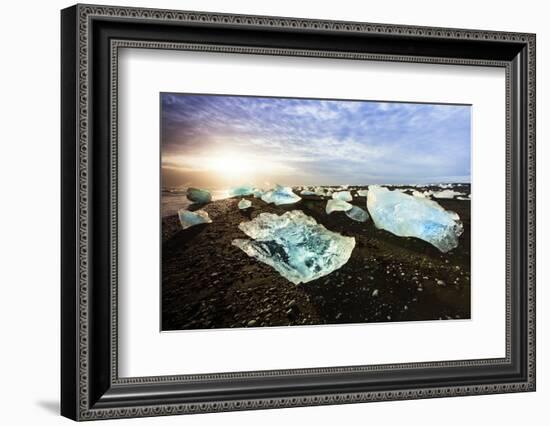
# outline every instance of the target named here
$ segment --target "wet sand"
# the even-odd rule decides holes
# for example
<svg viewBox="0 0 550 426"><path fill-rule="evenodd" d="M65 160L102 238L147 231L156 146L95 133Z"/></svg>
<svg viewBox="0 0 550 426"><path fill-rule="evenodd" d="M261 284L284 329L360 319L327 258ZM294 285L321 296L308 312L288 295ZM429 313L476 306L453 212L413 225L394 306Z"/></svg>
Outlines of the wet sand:
<svg viewBox="0 0 550 426"><path fill-rule="evenodd" d="M354 323L433 320L470 319L470 201L447 199L435 200L442 206L459 214L464 226L457 248L444 254L428 243L418 239L398 237L386 231L376 229L371 219L364 223L352 221L343 212L325 213L326 198L314 196L302 196L302 201L291 205L275 206L250 196L241 198L252 200L252 208L242 212L237 206L240 197L216 201L203 206L192 206L190 210L201 208L209 213L213 223L195 226L183 231L175 214L162 219L162 330L169 330ZM269 266L247 255L230 242L236 238L248 238L237 228L240 222L250 220L262 212L281 213L300 209L330 230L356 239L356 245L349 260L344 266L328 275L307 283L296 285L288 281ZM354 197L352 203L366 210L366 197ZM469 192L469 185L452 189ZM442 189L427 187L422 189Z"/></svg>

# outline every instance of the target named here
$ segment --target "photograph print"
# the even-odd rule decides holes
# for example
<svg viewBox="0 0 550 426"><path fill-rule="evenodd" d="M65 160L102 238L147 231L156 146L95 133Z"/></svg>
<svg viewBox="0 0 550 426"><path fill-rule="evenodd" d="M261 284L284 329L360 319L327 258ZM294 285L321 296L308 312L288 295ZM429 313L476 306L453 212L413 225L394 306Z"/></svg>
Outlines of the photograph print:
<svg viewBox="0 0 550 426"><path fill-rule="evenodd" d="M471 105L175 93L160 93L161 201L161 331L272 327L471 319L470 251L471 217Z"/></svg>

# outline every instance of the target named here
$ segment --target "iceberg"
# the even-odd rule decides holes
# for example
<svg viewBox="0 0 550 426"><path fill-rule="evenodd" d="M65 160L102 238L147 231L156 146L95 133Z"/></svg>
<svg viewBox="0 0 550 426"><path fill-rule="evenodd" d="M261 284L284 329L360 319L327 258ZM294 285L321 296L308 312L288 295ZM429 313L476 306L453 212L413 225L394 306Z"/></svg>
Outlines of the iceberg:
<svg viewBox="0 0 550 426"><path fill-rule="evenodd" d="M339 192L335 192L332 194L332 198L336 200L340 200L348 202L353 200L351 199L353 199L349 191L337 191Z"/></svg>
<svg viewBox="0 0 550 426"><path fill-rule="evenodd" d="M241 209L241 210L250 208L252 205L251 201L245 199L241 199L238 204L238 208Z"/></svg>
<svg viewBox="0 0 550 426"><path fill-rule="evenodd" d="M199 224L212 223L212 221L206 211L202 210L193 211L189 211L181 208L178 212L179 219L183 230Z"/></svg>
<svg viewBox="0 0 550 426"><path fill-rule="evenodd" d="M458 247L458 237L463 233L463 226L458 215L452 211L447 211L436 202L425 198L416 197L374 185L369 187L369 193L367 199L367 207L376 227L390 232L398 236L407 237L416 237L432 244L444 253Z"/></svg>
<svg viewBox="0 0 550 426"><path fill-rule="evenodd" d="M273 203L278 206L278 205L289 204L293 204L301 200L301 198L293 192L292 188L283 186L277 185L275 189L265 192L261 197L262 201L269 203Z"/></svg>
<svg viewBox="0 0 550 426"><path fill-rule="evenodd" d="M293 210L280 215L269 213L262 213L252 220L239 224L239 229L252 239L234 239L231 244L238 247L248 255L272 267L281 275L296 285L314 280L327 275L343 266L348 261L355 246L355 238L343 236L335 232L330 231L300 210Z"/></svg>
<svg viewBox="0 0 550 426"><path fill-rule="evenodd" d="M260 189L255 188L253 194L254 198L261 198L261 197L264 193L264 191Z"/></svg>
<svg viewBox="0 0 550 426"><path fill-rule="evenodd" d="M465 195L461 193L453 190L446 189L438 192L433 193L433 197L441 199L451 199L458 195L459 196Z"/></svg>
<svg viewBox="0 0 550 426"><path fill-rule="evenodd" d="M353 205L345 201L332 199L327 200L326 210L325 208L327 214L330 214L335 211L347 211L353 208Z"/></svg>
<svg viewBox="0 0 550 426"><path fill-rule="evenodd" d="M253 195L257 189L253 186L248 184L244 184L239 186L230 188L229 193L229 197L242 196Z"/></svg>
<svg viewBox="0 0 550 426"><path fill-rule="evenodd" d="M193 188L191 187L187 189L186 194L187 199L195 203L208 203L212 201L212 196L210 192L206 190L197 188Z"/></svg>
<svg viewBox="0 0 550 426"><path fill-rule="evenodd" d="M345 210L346 217L347 216L351 219L358 222L365 222L369 219L369 215L368 214L365 210L361 208L356 206L352 206L352 208L346 211Z"/></svg>

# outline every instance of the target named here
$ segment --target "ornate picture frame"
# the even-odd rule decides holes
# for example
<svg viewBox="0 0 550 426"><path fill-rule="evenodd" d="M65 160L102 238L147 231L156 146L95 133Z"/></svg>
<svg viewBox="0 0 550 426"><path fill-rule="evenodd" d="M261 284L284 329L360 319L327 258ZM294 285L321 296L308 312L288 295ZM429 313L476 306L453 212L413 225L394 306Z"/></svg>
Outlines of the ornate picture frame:
<svg viewBox="0 0 550 426"><path fill-rule="evenodd" d="M61 414L75 420L86 420L272 408L531 391L535 390L535 34L517 33L271 17L87 5L76 5L61 12L62 88L62 274L61 293L62 337ZM118 53L120 48L183 50L282 56L499 67L506 71L506 231L506 354L504 358L350 366L328 366L321 368L142 377L119 377L118 368L117 205L119 198L117 181Z"/></svg>

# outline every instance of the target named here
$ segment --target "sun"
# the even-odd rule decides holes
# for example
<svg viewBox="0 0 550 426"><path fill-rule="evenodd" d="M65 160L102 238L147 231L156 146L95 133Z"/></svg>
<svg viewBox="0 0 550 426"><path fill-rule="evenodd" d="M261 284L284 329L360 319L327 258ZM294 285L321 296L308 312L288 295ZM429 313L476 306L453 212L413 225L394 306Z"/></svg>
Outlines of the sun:
<svg viewBox="0 0 550 426"><path fill-rule="evenodd" d="M224 154L213 155L208 158L206 166L209 170L227 178L240 177L251 177L257 170L258 165L256 161L244 155L229 153L222 153Z"/></svg>

